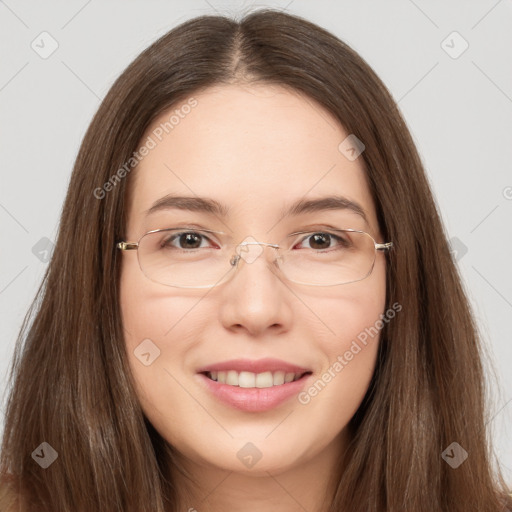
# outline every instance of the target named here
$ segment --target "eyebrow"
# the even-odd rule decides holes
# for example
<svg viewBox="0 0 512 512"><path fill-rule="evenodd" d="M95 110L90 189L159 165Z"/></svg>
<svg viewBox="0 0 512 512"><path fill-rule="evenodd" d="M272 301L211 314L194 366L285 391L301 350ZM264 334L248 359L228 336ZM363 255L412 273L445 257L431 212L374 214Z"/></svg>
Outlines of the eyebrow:
<svg viewBox="0 0 512 512"><path fill-rule="evenodd" d="M287 217L316 212L334 210L348 210L360 216L368 225L368 220L364 210L360 204L343 196L334 195L312 199L301 199L282 209L280 213L282 218ZM180 196L169 194L156 201L145 213L148 215L159 211L171 209L177 209L210 214L224 218L228 217L230 209L229 207L213 199L204 197Z"/></svg>

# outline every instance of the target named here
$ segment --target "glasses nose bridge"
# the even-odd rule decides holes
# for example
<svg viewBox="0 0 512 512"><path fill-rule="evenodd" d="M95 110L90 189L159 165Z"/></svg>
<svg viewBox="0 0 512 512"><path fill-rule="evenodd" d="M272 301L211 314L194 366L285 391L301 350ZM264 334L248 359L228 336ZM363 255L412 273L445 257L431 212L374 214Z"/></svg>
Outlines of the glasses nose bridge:
<svg viewBox="0 0 512 512"><path fill-rule="evenodd" d="M247 259L241 255L238 251L245 252L251 252L245 249L244 248L250 245L255 245L260 246L271 247L277 249L276 254L272 261L275 262L280 256L281 245L264 242L252 241L244 241L240 243L235 245L234 248L235 254L232 255L230 259L230 264L235 267L238 267L239 260L242 259L248 263L252 263L265 251L262 248L256 256L253 252L252 256L248 256Z"/></svg>

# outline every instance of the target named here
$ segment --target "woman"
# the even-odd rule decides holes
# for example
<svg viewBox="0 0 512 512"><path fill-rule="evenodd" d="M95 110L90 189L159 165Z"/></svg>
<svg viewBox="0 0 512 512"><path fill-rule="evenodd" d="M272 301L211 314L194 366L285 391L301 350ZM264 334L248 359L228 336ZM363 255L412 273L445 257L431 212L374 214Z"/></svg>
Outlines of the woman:
<svg viewBox="0 0 512 512"><path fill-rule="evenodd" d="M359 56L337 38L303 19L275 11L258 11L237 22L217 16L200 17L175 28L142 53L116 81L94 117L78 155L64 207L59 235L31 324L22 331L15 360L2 449L4 509L20 510L129 511L225 510L396 511L502 511L512 507L502 478L492 465L486 440L482 358L478 335L422 165L407 128L385 86Z"/></svg>

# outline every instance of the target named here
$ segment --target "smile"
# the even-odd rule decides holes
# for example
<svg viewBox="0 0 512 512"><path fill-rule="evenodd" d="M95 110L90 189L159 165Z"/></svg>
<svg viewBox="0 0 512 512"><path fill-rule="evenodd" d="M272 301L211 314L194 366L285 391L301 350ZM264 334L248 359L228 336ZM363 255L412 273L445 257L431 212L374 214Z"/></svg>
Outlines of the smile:
<svg viewBox="0 0 512 512"><path fill-rule="evenodd" d="M218 401L225 405L246 412L262 412L275 409L300 393L305 387L312 375L312 371L306 368L279 360L273 359L263 359L259 360L236 360L226 361L198 369L197 375L203 388Z"/></svg>
<svg viewBox="0 0 512 512"><path fill-rule="evenodd" d="M299 373L279 371L274 372L268 371L261 373L256 373L245 371L239 372L235 370L219 371L206 372L206 376L212 380L224 384L246 388L267 388L281 385L298 380L305 374Z"/></svg>

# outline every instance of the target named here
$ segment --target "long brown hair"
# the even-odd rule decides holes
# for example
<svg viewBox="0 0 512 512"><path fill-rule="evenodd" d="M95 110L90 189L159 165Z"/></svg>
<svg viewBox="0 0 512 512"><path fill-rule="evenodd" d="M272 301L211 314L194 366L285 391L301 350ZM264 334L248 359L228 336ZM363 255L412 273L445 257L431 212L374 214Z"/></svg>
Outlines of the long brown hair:
<svg viewBox="0 0 512 512"><path fill-rule="evenodd" d="M507 506L506 485L493 461L486 431L486 390L484 386L483 353L471 311L420 159L404 120L386 87L359 55L332 34L301 18L273 10L259 10L238 21L219 16L204 16L187 21L160 38L131 63L110 89L86 133L75 164L62 213L58 239L42 285L21 330L11 368L12 387L7 403L0 469L28 509L81 512L108 511L177 511L177 491L171 477L175 453L146 419L139 406L124 347L119 298L120 257L114 243L123 238L128 201L127 186L132 177L126 164L140 145L147 128L158 115L213 84L258 82L282 85L305 94L333 114L348 133L356 135L366 146L362 155L383 238L395 243L387 264L387 302L403 304L402 312L382 330L377 366L366 397L350 423L351 439L330 511L393 512L400 511L501 512ZM58 459L45 470L35 463L32 454L45 441L58 452ZM469 458L455 470L440 455L454 441L467 451ZM111 179L123 165L126 171L120 179Z"/></svg>

